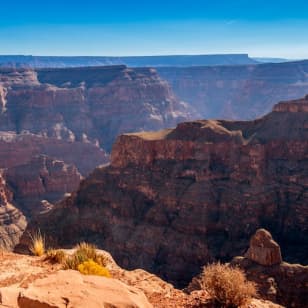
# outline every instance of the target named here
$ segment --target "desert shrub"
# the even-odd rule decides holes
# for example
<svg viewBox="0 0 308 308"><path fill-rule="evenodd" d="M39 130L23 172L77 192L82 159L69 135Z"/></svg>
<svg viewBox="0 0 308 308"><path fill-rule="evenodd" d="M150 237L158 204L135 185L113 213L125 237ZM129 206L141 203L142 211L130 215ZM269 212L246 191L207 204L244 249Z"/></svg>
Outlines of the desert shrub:
<svg viewBox="0 0 308 308"><path fill-rule="evenodd" d="M41 256L44 254L45 250L45 240L40 231L40 230L37 231L33 233L29 233L29 234L31 241L29 248L30 252L36 256Z"/></svg>
<svg viewBox="0 0 308 308"><path fill-rule="evenodd" d="M78 265L78 271L83 274L88 275L97 275L99 276L110 277L110 274L107 268L104 267L95 262L91 259L87 260L89 261L84 261L84 262Z"/></svg>
<svg viewBox="0 0 308 308"><path fill-rule="evenodd" d="M97 249L95 245L83 242L82 242L75 247L76 250L73 255L67 258L66 259L64 263L64 268L67 269L71 269L78 270L78 266L86 261L92 260L93 261L103 267L106 265L106 258L102 255L97 253Z"/></svg>
<svg viewBox="0 0 308 308"><path fill-rule="evenodd" d="M49 261L53 263L60 263L60 264L65 262L66 257L64 251L57 249L48 249L46 253L46 255L45 260Z"/></svg>
<svg viewBox="0 0 308 308"><path fill-rule="evenodd" d="M204 267L201 277L200 283L202 288L207 291L216 303L221 307L239 307L248 303L256 294L256 287L254 283L247 281L244 273L241 269L237 268L232 268L225 264L216 263Z"/></svg>

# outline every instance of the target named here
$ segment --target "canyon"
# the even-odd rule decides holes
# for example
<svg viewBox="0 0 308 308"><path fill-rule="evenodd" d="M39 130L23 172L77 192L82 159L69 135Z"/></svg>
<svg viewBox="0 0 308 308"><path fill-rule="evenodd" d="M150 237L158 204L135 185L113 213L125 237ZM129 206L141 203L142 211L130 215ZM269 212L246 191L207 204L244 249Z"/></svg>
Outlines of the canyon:
<svg viewBox="0 0 308 308"><path fill-rule="evenodd" d="M274 104L282 100L289 100L305 96L308 92L308 61L303 61L280 63L272 63L255 65L251 65L204 67L161 67L157 68L158 74L170 84L175 94L182 100L188 102L199 113L200 118L215 119L219 118L226 119L250 120L262 116L270 111Z"/></svg>
<svg viewBox="0 0 308 308"><path fill-rule="evenodd" d="M121 66L61 69L45 69L37 70L25 68L0 68L0 167L5 182L12 195L11 199L12 205L28 219L40 212L50 208L67 194L76 190L82 177L87 176L95 167L109 163L109 151L117 135L126 132L159 129L172 126L179 122L193 117L194 111L186 104L176 99L167 83L161 79L155 71L149 68L132 69ZM14 221L15 211L4 211L8 208L4 205L1 210ZM12 243L16 244L16 234ZM20 237L22 232L18 228Z"/></svg>
<svg viewBox="0 0 308 308"><path fill-rule="evenodd" d="M144 132L124 134L118 137L111 152L111 164L94 170L80 185L77 191L49 211L34 218L28 227L30 231L40 229L54 246L70 246L82 240L90 241L111 253L120 266L130 269L140 267L154 273L178 286L184 286L198 273L202 265L216 260L227 261L246 252L249 239L258 228L267 228L280 245L282 257L286 262L307 264L308 256L307 172L308 168L308 95L305 98L276 104L271 112L263 117L252 121L203 120L180 123L175 128L152 132ZM20 250L28 241L26 232L21 241Z"/></svg>

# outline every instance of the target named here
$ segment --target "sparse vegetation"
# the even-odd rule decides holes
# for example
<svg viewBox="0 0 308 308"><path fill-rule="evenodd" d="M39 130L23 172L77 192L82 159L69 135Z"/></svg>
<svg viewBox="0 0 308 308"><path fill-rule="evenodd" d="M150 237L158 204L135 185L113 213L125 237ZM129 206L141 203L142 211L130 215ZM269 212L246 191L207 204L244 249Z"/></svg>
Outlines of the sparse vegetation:
<svg viewBox="0 0 308 308"><path fill-rule="evenodd" d="M78 270L78 266L86 261L87 261L91 260L103 267L106 265L106 260L104 256L102 255L97 253L97 249L95 245L83 242L83 243L78 244L75 248L77 249L76 250L72 256L66 258L65 262L64 263L64 268L67 269L71 269Z"/></svg>
<svg viewBox="0 0 308 308"><path fill-rule="evenodd" d="M38 231L32 234L30 232L29 234L31 241L29 248L29 249L33 255L38 256L42 256L45 252L45 240L40 231L39 229Z"/></svg>
<svg viewBox="0 0 308 308"><path fill-rule="evenodd" d="M107 268L104 267L95 262L91 259L89 260L84 262L78 265L78 271L83 274L88 275L95 275L107 277L110 277L110 274Z"/></svg>
<svg viewBox="0 0 308 308"><path fill-rule="evenodd" d="M257 293L255 284L251 282L247 281L244 273L241 269L237 268L232 268L225 264L216 263L204 267L201 277L201 284L202 288L206 290L210 295L219 307L224 307L233 308L242 306L248 303Z"/></svg>
<svg viewBox="0 0 308 308"><path fill-rule="evenodd" d="M46 253L45 261L46 260L47 260L53 263L60 263L60 264L64 263L64 262L66 258L64 251L63 251L59 249L48 249Z"/></svg>

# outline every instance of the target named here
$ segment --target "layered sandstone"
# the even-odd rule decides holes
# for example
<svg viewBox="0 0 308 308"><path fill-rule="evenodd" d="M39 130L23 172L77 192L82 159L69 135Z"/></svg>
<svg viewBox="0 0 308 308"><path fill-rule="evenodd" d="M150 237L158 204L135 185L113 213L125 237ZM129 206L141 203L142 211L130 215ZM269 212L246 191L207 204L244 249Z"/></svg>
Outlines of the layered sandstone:
<svg viewBox="0 0 308 308"><path fill-rule="evenodd" d="M66 193L74 192L80 184L81 176L75 166L66 164L62 161L56 160L44 155L40 155L32 158L28 163L19 165L8 169L5 174L8 185L10 185L14 194L14 201L23 211L25 213L31 216L35 213L44 210L46 204L52 204L63 199Z"/></svg>
<svg viewBox="0 0 308 308"><path fill-rule="evenodd" d="M6 169L9 184L14 194L13 201L27 216L40 211L60 199L65 193L69 193L76 189L79 183L80 175L86 176L96 167L107 163L110 157L106 154L118 133L151 129L158 129L174 125L181 120L188 119L191 115L189 107L175 98L167 82L161 80L153 69L129 69L122 65L117 66L62 69L47 69L37 70L25 68L16 69L0 68L0 168Z"/></svg>
<svg viewBox="0 0 308 308"><path fill-rule="evenodd" d="M167 126L173 126L178 122L189 118L191 114L189 107L176 99L167 83L159 78L155 70L142 68L130 69L122 66L55 69L29 70L25 69L0 69L0 80L2 103L5 99L5 109L0 118L0 130L11 130L17 133L27 132L69 141L89 142L100 145L104 150L110 150L111 145L118 134L126 132L153 129L160 129Z"/></svg>
<svg viewBox="0 0 308 308"><path fill-rule="evenodd" d="M253 121L197 121L180 124L174 129L157 132L127 134L119 137L113 148L110 166L96 169L89 177L82 182L77 192L56 208L33 222L31 228L40 228L57 244L71 244L83 239L93 242L111 252L120 265L129 268L142 267L180 285L187 283L206 263L215 260L228 260L237 255L243 255L250 237L258 228L267 228L281 245L283 258L288 261L306 263L308 258L307 251L308 214L307 209L308 131L306 125L308 116L306 111L289 112L287 106L292 109L293 102L285 102L285 110L275 110L263 118ZM300 103L306 106L308 101L304 99Z"/></svg>
<svg viewBox="0 0 308 308"><path fill-rule="evenodd" d="M289 100L304 96L308 91L308 61L299 61L295 62L279 63L275 64L271 63L258 65L226 66L212 67L190 67L178 68L174 67L158 68L158 71L161 77L169 82L176 95L181 99L190 103L200 114L201 118L248 119L253 119L261 116L269 112L275 103L282 100Z"/></svg>
<svg viewBox="0 0 308 308"><path fill-rule="evenodd" d="M0 173L0 249L9 249L15 246L19 241L20 237L26 228L26 219L22 213L22 212L12 205L12 193L8 189L5 180Z"/></svg>
<svg viewBox="0 0 308 308"><path fill-rule="evenodd" d="M108 163L109 157L106 152L97 146L90 143L78 142L71 142L54 138L50 138L33 134L25 134L19 135L15 133L2 131L0 134L0 168L12 168L19 165L28 164L35 156L44 155L48 156L54 159L63 161L66 163L74 165L82 175L88 175L96 166Z"/></svg>

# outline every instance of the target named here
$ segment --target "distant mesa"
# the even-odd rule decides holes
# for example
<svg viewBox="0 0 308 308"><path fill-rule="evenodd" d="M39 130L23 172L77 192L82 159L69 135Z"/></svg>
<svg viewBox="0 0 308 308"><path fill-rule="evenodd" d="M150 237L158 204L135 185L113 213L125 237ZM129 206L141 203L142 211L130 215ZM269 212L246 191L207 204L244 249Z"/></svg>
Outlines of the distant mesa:
<svg viewBox="0 0 308 308"><path fill-rule="evenodd" d="M34 56L12 55L4 55L0 56L0 66L13 67L30 67L34 68L51 67L71 67L94 66L126 65L132 67L156 67L177 66L181 67L190 66L207 66L230 65L256 64L259 62L249 57L247 54L214 54L210 55L172 55L150 56L139 56L117 57L111 57L103 56L99 57L91 56Z"/></svg>

